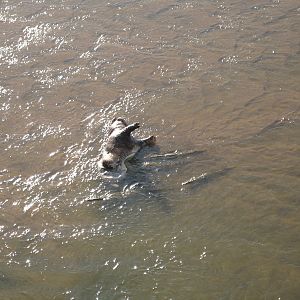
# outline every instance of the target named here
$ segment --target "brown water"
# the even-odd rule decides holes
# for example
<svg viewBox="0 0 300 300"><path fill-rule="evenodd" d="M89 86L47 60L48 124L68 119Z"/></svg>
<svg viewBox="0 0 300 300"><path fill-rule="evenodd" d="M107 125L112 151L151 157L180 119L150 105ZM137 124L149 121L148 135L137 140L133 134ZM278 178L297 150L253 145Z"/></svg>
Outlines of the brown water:
<svg viewBox="0 0 300 300"><path fill-rule="evenodd" d="M275 1L226 1L124 0L107 2L102 0L28 1L2 0L0 4L0 115L1 119L0 196L0 299L300 299L300 90L299 86L300 72L300 8L297 0ZM133 122L141 122L140 136L157 135L158 147L144 150L129 164L126 178L118 182L108 182L100 178L96 165L109 121L115 116L122 116ZM101 196L105 201L86 201Z"/></svg>

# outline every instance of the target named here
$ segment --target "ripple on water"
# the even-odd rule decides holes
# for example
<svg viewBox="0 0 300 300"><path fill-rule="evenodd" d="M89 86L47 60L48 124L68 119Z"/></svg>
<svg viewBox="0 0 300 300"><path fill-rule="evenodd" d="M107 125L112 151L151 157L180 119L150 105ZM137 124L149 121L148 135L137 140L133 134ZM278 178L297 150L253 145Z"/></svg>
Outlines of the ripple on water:
<svg viewBox="0 0 300 300"><path fill-rule="evenodd" d="M17 21L24 21L25 19L17 15L14 11L17 7L17 5L5 5L5 6L0 8L0 21L6 23L14 23Z"/></svg>
<svg viewBox="0 0 300 300"><path fill-rule="evenodd" d="M13 90L4 87L0 85L0 93L1 105L0 103L1 120L4 122L7 118L7 114L8 112L11 108L11 98L13 91Z"/></svg>
<svg viewBox="0 0 300 300"><path fill-rule="evenodd" d="M296 289L298 250L295 240L298 226L297 209L298 174L296 160L298 122L285 117L288 110L298 115L296 94L292 91L296 84L297 39L290 39L298 30L296 19L299 9L286 2L258 3L254 5L247 2L225 3L210 1L177 1L175 5L158 1L127 1L102 5L101 1L55 1L36 0L14 4L2 0L0 6L1 37L0 62L3 82L0 87L0 110L5 130L1 132L2 165L0 172L0 232L3 239L0 248L2 262L1 293L17 300L21 292L30 297L42 294L49 298L108 299L112 298L141 299L148 295L158 298L224 298L241 299L250 295L258 300L261 296L277 298ZM162 153L154 154L159 148L144 151L129 165L127 177L117 182L106 182L100 179L97 162L111 119L116 116L124 116L130 120L145 123L137 134L157 134ZM226 165L236 165L234 172L226 172ZM206 147L207 151L184 151Z"/></svg>
<svg viewBox="0 0 300 300"><path fill-rule="evenodd" d="M41 69L36 69L32 72L28 72L27 75L31 76L35 79L37 83L39 83L42 89L47 88L49 89L55 86L60 85L64 85L67 83L71 80L76 80L76 75L80 76L79 79L83 76L82 72L86 71L86 68L81 67L77 66L70 66L60 70L48 67ZM88 77L87 73L85 77Z"/></svg>
<svg viewBox="0 0 300 300"><path fill-rule="evenodd" d="M32 26L27 26L24 28L17 41L13 41L7 40L4 46L0 48L0 63L2 60L2 65L6 64L9 66L19 64L26 64L30 62L35 60L33 56L28 56L28 50L34 47L36 48L45 43L51 41L52 37L51 38L50 34L57 29L58 25L47 23L43 23L38 25Z"/></svg>
<svg viewBox="0 0 300 300"><path fill-rule="evenodd" d="M26 127L30 129L28 129L28 133L22 134L6 134L3 142L7 144L5 151L12 149L21 149L21 148L25 150L25 154L27 153L24 146L30 143L38 142L40 143L44 140L46 140L51 137L52 138L60 138L71 134L68 128L65 128L61 125L54 126L50 125L42 124L39 125L31 123Z"/></svg>

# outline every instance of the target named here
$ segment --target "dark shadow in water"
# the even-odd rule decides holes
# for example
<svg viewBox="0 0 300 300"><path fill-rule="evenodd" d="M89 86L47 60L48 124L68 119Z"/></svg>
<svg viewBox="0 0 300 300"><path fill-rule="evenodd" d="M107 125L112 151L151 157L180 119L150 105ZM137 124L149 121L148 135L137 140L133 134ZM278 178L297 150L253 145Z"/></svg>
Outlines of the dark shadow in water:
<svg viewBox="0 0 300 300"><path fill-rule="evenodd" d="M276 120L269 124L259 131L259 132L255 135L260 136L272 130L283 127L290 126L288 125L293 124L297 121L295 120L293 120L287 117L283 117L282 119Z"/></svg>
<svg viewBox="0 0 300 300"><path fill-rule="evenodd" d="M212 183L220 178L225 176L235 168L233 167L226 167L226 168L209 173L205 173L197 177L193 177L190 179L182 183L182 187L181 191L188 192L193 192L209 183Z"/></svg>
<svg viewBox="0 0 300 300"><path fill-rule="evenodd" d="M175 4L171 4L167 6L162 8L155 12L150 14L147 16L149 19L153 19L159 17L163 14L179 7L179 5Z"/></svg>
<svg viewBox="0 0 300 300"><path fill-rule="evenodd" d="M20 284L15 278L10 277L5 274L1 272L0 275L0 289L4 288L8 289L8 288L12 289L16 288L16 285L17 287L19 283Z"/></svg>
<svg viewBox="0 0 300 300"><path fill-rule="evenodd" d="M171 212L171 205L166 193L161 189L158 188L159 184L157 178L154 168L144 165L143 153L138 153L135 157L126 162L127 171L124 177L118 180L110 179L101 180L100 183L101 187L99 196L86 200L90 202L98 202L101 207L101 210L110 210L122 207L129 209L137 205L155 206L159 206L162 211L167 213ZM159 147L154 147L151 151L159 152Z"/></svg>
<svg viewBox="0 0 300 300"><path fill-rule="evenodd" d="M195 151L176 151L163 154L159 153L152 154L147 157L143 153L139 154L126 163L127 171L125 177L117 181L110 181L102 182L102 186L100 196L87 201L99 201L100 209L105 211L123 208L128 209L136 207L142 208L143 206L152 207L159 207L160 210L166 213L172 213L172 198L177 196L182 192L197 192L198 189L210 183L214 182L220 178L228 174L233 168L224 168L220 170L205 173L201 175L193 177L183 183L172 186L163 186L163 182L166 178L166 174L171 172L174 167L186 166L190 164L194 165L196 160L198 162L206 157L207 151L193 150Z"/></svg>
<svg viewBox="0 0 300 300"><path fill-rule="evenodd" d="M177 151L160 154L155 154L150 156L146 158L147 163L157 170L162 174L168 174L169 172L173 172L174 168L178 168L185 167L189 165L193 166L197 162L201 161L207 157L207 151L203 150L181 151L175 150Z"/></svg>

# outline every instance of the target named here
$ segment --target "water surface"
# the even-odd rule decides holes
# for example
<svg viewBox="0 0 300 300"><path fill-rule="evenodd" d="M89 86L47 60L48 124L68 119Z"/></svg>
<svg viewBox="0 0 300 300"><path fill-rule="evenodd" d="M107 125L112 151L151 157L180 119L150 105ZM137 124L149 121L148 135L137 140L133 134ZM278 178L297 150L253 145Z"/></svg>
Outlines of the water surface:
<svg viewBox="0 0 300 300"><path fill-rule="evenodd" d="M300 221L299 206L300 178L300 114L299 63L300 9L298 1L216 1L135 0L124 1L80 0L51 1L39 0L23 1L0 1L0 214L1 252L0 293L2 299L132 299L300 299ZM97 162L107 133L109 121L116 116L123 116L131 122L141 122L138 136L157 135L158 146L141 152L128 166L127 176L118 182L109 182L98 175ZM86 201L102 197L102 201Z"/></svg>

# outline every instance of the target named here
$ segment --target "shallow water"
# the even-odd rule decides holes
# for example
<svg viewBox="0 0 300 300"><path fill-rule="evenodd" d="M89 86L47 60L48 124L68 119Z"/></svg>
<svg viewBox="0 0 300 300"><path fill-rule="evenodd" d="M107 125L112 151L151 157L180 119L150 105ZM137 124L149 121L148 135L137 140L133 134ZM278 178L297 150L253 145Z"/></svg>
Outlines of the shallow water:
<svg viewBox="0 0 300 300"><path fill-rule="evenodd" d="M300 112L299 63L300 9L298 1L183 1L167 0L137 1L65 0L48 2L44 0L17 1L0 1L0 129L0 226L1 240L0 299L76 299L300 299L300 216L299 212L300 172ZM109 121L116 115L142 124L137 134L141 136L157 135L158 146L145 150L129 163L127 177L118 181L106 181L99 176L97 164ZM104 198L98 201L87 201L95 198Z"/></svg>

